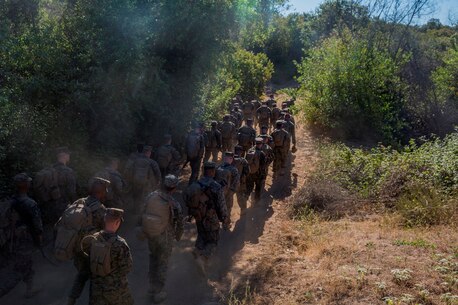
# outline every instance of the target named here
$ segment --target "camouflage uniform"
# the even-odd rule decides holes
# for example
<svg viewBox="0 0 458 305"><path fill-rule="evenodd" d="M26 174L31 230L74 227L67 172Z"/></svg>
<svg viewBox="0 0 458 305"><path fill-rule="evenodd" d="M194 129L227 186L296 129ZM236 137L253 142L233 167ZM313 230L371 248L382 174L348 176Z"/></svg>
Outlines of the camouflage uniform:
<svg viewBox="0 0 458 305"><path fill-rule="evenodd" d="M130 305L134 303L128 284L127 274L132 270L132 257L126 241L115 233L103 231L98 233L106 240L115 239L111 246L110 259L111 257L111 273L105 276L102 276L91 274L90 290L89 305Z"/></svg>
<svg viewBox="0 0 458 305"><path fill-rule="evenodd" d="M259 129L260 128L263 126L269 126L271 115L271 110L267 105L263 105L257 109L256 114L256 116Z"/></svg>
<svg viewBox="0 0 458 305"><path fill-rule="evenodd" d="M90 227L82 228L79 233L78 240L82 240L86 236L94 233L98 231L103 229L104 225L104 218L106 211L105 206L96 198L92 196L88 196L88 197L77 200L74 204L83 204L88 207L89 207L92 212L92 224ZM80 247L75 248L74 261L74 265L77 270L77 274L74 280L69 297L70 298L75 300L79 298L84 288L85 284L90 277L90 262L88 257L81 251Z"/></svg>
<svg viewBox="0 0 458 305"><path fill-rule="evenodd" d="M266 168L267 166L266 157L264 153L260 147L255 146L249 150L254 151L259 159L259 167L258 171L254 173L250 173L247 177L247 189L246 193L249 198L254 188L255 196L255 201L260 199L261 192L264 187L266 176L266 172L267 172Z"/></svg>
<svg viewBox="0 0 458 305"><path fill-rule="evenodd" d="M233 141L237 134L237 129L234 123L230 122L229 120L225 120L224 122L220 124L219 129L221 131L222 137L222 145L221 150L224 151L232 151L233 147Z"/></svg>
<svg viewBox="0 0 458 305"><path fill-rule="evenodd" d="M219 183L222 187L226 205L228 217L230 218L233 205L233 198L238 186L239 182L239 174L237 169L233 164L224 163L218 167L216 172L215 181Z"/></svg>
<svg viewBox="0 0 458 305"><path fill-rule="evenodd" d="M171 174L177 174L178 170L178 166L181 160L181 156L179 152L172 145L168 144L164 144L158 148L155 154L155 159L159 166L161 173L163 179L166 175Z"/></svg>
<svg viewBox="0 0 458 305"><path fill-rule="evenodd" d="M242 105L243 120L249 119L254 119L255 105L251 102L248 101L243 104Z"/></svg>
<svg viewBox="0 0 458 305"><path fill-rule="evenodd" d="M243 149L242 154L241 152L242 158L248 150L253 146L256 136L256 131L253 127L246 125L245 125L238 129L238 145L240 145Z"/></svg>
<svg viewBox="0 0 458 305"><path fill-rule="evenodd" d="M291 120L290 118L286 117L285 122L284 120L283 126L284 130L288 132L289 133L291 137L292 143L295 147L296 143L295 126L295 125Z"/></svg>
<svg viewBox="0 0 458 305"><path fill-rule="evenodd" d="M171 256L174 240L178 241L180 240L184 230L184 226L183 215L181 206L173 197L173 196L163 191L156 191L149 196L153 196L163 204L171 205L171 217L168 225L165 231L158 236L148 238L148 244L150 252L149 257L149 279L151 287L151 292L154 294L160 293L163 289L166 281L166 277L169 260ZM150 198L149 201L154 199Z"/></svg>
<svg viewBox="0 0 458 305"><path fill-rule="evenodd" d="M211 130L207 131L207 139L205 147L205 151L204 162L207 162L210 158L211 155L212 157L212 161L215 162L218 160L218 153L222 146L222 137L221 133L216 127L216 122L214 122L214 125Z"/></svg>
<svg viewBox="0 0 458 305"><path fill-rule="evenodd" d="M198 155L195 157L190 157L188 151L187 154L187 161L189 161L191 169L191 175L189 180L189 184L197 180L199 176L202 158L204 154L205 148L205 144L204 137L200 134L196 133L195 129L193 132L192 130L188 136L188 137L193 136L197 136L199 139L199 144L198 142L199 148Z"/></svg>
<svg viewBox="0 0 458 305"><path fill-rule="evenodd" d="M268 168L271 163L275 160L275 155L273 149L268 144L264 143L263 143L261 148L264 153L266 158L265 174L266 178L268 174ZM264 138L263 136L262 138Z"/></svg>
<svg viewBox="0 0 458 305"><path fill-rule="evenodd" d="M10 236L5 242L5 244L0 244L0 298L8 293L15 288L18 283L22 281L27 285L28 294L32 287L34 275L33 262L33 253L36 246L40 246L43 229L40 211L36 202L24 194L12 196L14 197L8 202L11 203L11 214L9 218L10 225L5 235Z"/></svg>
<svg viewBox="0 0 458 305"><path fill-rule="evenodd" d="M201 186L206 188L206 192L209 196L209 201L207 202L205 214L202 215L202 219L196 220L196 225L198 234L195 245L196 248L195 253L200 256L207 259L211 257L219 241L220 222L227 223L228 219L228 215L226 205L222 188L220 184L210 177L204 176L198 182ZM184 198L186 203L188 199Z"/></svg>
<svg viewBox="0 0 458 305"><path fill-rule="evenodd" d="M239 174L239 184L236 191L237 201L243 215L247 207L247 202L248 198L246 194L247 185L246 184L247 177L249 173L249 169L247 160L244 158L237 155L236 154L234 158L233 165L236 167Z"/></svg>
<svg viewBox="0 0 458 305"><path fill-rule="evenodd" d="M148 174L144 181L140 183L136 183L132 180L131 190L131 194L134 206L134 208L137 213L140 211L143 201L147 194L154 190L158 188L162 180L161 172L158 163L152 159L149 158L143 154L138 156L132 165L130 177L135 177L137 171L136 166L137 163L146 162L148 163Z"/></svg>
<svg viewBox="0 0 458 305"><path fill-rule="evenodd" d="M277 107L275 105L272 109L270 121L270 126L273 127L275 126L276 121L280 119L281 114L281 110Z"/></svg>
<svg viewBox="0 0 458 305"><path fill-rule="evenodd" d="M274 143L273 151L275 156L273 165L273 169L274 175L276 174L286 167L287 156L290 149L290 134L282 128L277 127L272 133L271 135L273 139Z"/></svg>

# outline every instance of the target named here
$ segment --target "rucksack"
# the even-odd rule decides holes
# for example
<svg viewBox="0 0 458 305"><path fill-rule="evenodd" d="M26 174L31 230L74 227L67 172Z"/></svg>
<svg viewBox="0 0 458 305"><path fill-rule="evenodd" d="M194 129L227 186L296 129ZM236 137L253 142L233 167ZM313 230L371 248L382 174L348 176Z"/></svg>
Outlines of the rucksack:
<svg viewBox="0 0 458 305"><path fill-rule="evenodd" d="M249 146L251 146L252 142L252 135L249 134L243 130L244 127L242 127L242 130L240 130L238 137L239 146L240 145L244 147Z"/></svg>
<svg viewBox="0 0 458 305"><path fill-rule="evenodd" d="M230 139L232 137L233 131L233 125L229 122L224 122L221 126L221 132L222 138L226 139Z"/></svg>
<svg viewBox="0 0 458 305"><path fill-rule="evenodd" d="M248 102L247 102L242 105L242 109L243 113L248 114L252 113L252 112L254 109L254 105L252 103Z"/></svg>
<svg viewBox="0 0 458 305"><path fill-rule="evenodd" d="M272 111L272 117L274 122L278 120L281 114L281 110L278 108L273 108Z"/></svg>
<svg viewBox="0 0 458 305"><path fill-rule="evenodd" d="M111 263L111 249L113 244L116 240L118 236L114 236L106 240L100 232L99 232L92 235L93 239L91 243L90 254L90 266L92 275L102 276L102 277L106 276L112 272Z"/></svg>
<svg viewBox="0 0 458 305"><path fill-rule="evenodd" d="M81 230L92 225L92 212L90 208L86 206L86 199L76 201L66 209L57 224L57 232L54 247L54 254L57 259L63 261L69 260L74 257L74 253L80 251L78 248L79 244L79 234Z"/></svg>
<svg viewBox="0 0 458 305"><path fill-rule="evenodd" d="M58 173L56 169L52 167L46 167L38 172L35 177L33 184L33 190L35 199L39 202L47 202L51 200L56 200L61 198L61 193L59 187L59 180Z"/></svg>
<svg viewBox="0 0 458 305"><path fill-rule="evenodd" d="M188 209L188 214L193 216L197 221L201 221L205 215L207 208L207 204L211 197L207 194L208 186L205 185L198 181L188 186L183 193L183 198L185 202Z"/></svg>
<svg viewBox="0 0 458 305"><path fill-rule="evenodd" d="M286 134L285 132L275 131L277 132L273 132L271 136L272 136L275 147L282 147L284 144L284 142Z"/></svg>
<svg viewBox="0 0 458 305"><path fill-rule="evenodd" d="M186 141L186 151L188 159L194 159L199 157L200 148L201 140L201 136L198 134L194 133L190 133L187 138Z"/></svg>
<svg viewBox="0 0 458 305"><path fill-rule="evenodd" d="M262 107L259 109L259 113L260 113L259 119L269 119L270 115L270 112L268 107L266 106L267 107Z"/></svg>
<svg viewBox="0 0 458 305"><path fill-rule="evenodd" d="M163 145L159 147L156 153L156 160L160 168L167 168L169 165L172 159L172 154L170 150L167 146Z"/></svg>
<svg viewBox="0 0 458 305"><path fill-rule="evenodd" d="M246 155L246 159L248 163L249 167L249 170L250 174L254 174L258 172L260 167L260 162L259 153L255 150L249 150Z"/></svg>
<svg viewBox="0 0 458 305"><path fill-rule="evenodd" d="M147 184L150 176L151 167L150 163L150 159L146 157L140 157L135 160L133 166L132 182L133 184L138 186L145 185Z"/></svg>
<svg viewBox="0 0 458 305"><path fill-rule="evenodd" d="M172 203L159 192L153 192L147 197L146 202L146 208L145 212L142 216L142 229L145 234L150 238L161 235L165 231L169 223L171 216Z"/></svg>
<svg viewBox="0 0 458 305"><path fill-rule="evenodd" d="M227 169L222 167L218 167L216 171L215 178L214 178L216 182L217 182L222 186L224 190L228 189L229 185L231 184L232 176L231 172Z"/></svg>

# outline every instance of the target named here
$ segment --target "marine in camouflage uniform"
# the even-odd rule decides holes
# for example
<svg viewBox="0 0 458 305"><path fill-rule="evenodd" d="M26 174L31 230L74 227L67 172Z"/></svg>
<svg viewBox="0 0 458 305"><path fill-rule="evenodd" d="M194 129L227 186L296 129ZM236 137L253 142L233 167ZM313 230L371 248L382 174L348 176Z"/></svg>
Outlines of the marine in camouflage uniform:
<svg viewBox="0 0 458 305"><path fill-rule="evenodd" d="M266 101L266 105L271 109L273 108L273 106L277 104L276 100L274 98L274 94L270 94L269 97L270 98Z"/></svg>
<svg viewBox="0 0 458 305"><path fill-rule="evenodd" d="M139 213L141 209L143 201L147 194L152 191L157 189L162 181L161 172L158 163L152 159L151 160L152 147L148 145L143 146L143 151L142 155L138 156L131 166L133 168L128 169L131 182L131 195L133 203L134 212ZM144 171L147 170L146 176L142 180L138 181L136 179L138 172L136 171ZM140 176L144 176L143 172Z"/></svg>
<svg viewBox="0 0 458 305"><path fill-rule="evenodd" d="M247 206L248 197L246 193L247 193L247 177L249 173L249 169L247 160L239 155L244 149L240 146L236 146L234 152L234 158L233 165L236 167L239 174L239 183L237 187L236 192L237 201L241 211L241 216L246 212Z"/></svg>
<svg viewBox="0 0 458 305"><path fill-rule="evenodd" d="M111 182L108 188L107 197L104 205L108 207L115 207L120 208L124 207L124 197L127 188L126 183L118 170L119 166L119 159L113 157L108 159L108 163L106 167L101 171L98 172L93 176L103 178Z"/></svg>
<svg viewBox="0 0 458 305"><path fill-rule="evenodd" d="M218 154L221 149L222 145L222 137L221 133L217 128L217 122L212 120L211 125L211 130L207 131L206 134L207 136L205 146L205 151L204 162L207 162L210 158L211 156L213 162L217 162L218 158Z"/></svg>
<svg viewBox="0 0 458 305"><path fill-rule="evenodd" d="M273 168L274 178L277 174L284 175L284 168L286 168L286 163L288 154L290 149L290 145L291 139L289 133L283 129L283 121L276 121L276 129L272 132L271 136L273 139L274 145L273 149L275 157L274 159Z"/></svg>
<svg viewBox="0 0 458 305"><path fill-rule="evenodd" d="M88 197L78 199L74 204L81 203L90 208L92 215L92 225L81 229L78 235L78 240L82 240L85 236L90 235L104 228L104 218L106 211L106 209L102 202L106 201L107 187L109 186L110 182L105 179L96 176L95 178L91 179L90 194ZM67 305L74 305L79 297L80 297L86 283L90 277L90 262L88 257L81 251L80 247L76 247L73 261L74 265L77 270L77 274L74 280L69 296Z"/></svg>
<svg viewBox="0 0 458 305"><path fill-rule="evenodd" d="M271 114L271 109L267 106L266 102L263 102L262 106L257 109L256 112L256 116L259 129L260 128L263 126L269 126L270 122Z"/></svg>
<svg viewBox="0 0 458 305"><path fill-rule="evenodd" d="M239 108L238 104L234 106L230 114L236 118L236 126L238 129L241 125L243 121L243 115L240 109Z"/></svg>
<svg viewBox="0 0 458 305"><path fill-rule="evenodd" d="M296 144L296 140L295 125L292 121L291 119L291 115L288 113L286 113L284 119L283 127L285 131L286 131L290 134L293 146L293 152L294 152Z"/></svg>
<svg viewBox="0 0 458 305"><path fill-rule="evenodd" d="M48 202L42 203L41 207L43 215L45 218L46 223L55 224L66 208L66 207L77 199L76 190L76 174L71 168L66 165L70 162L70 152L67 147L60 147L56 149L56 154L57 162L51 167L57 172L57 181L60 194L60 199L52 200Z"/></svg>
<svg viewBox="0 0 458 305"><path fill-rule="evenodd" d="M263 139L263 143L261 148L264 153L266 158L265 159L266 164L265 169L265 175L267 178L268 173L268 169L270 165L274 160L275 159L275 155L273 150L270 145L271 138L270 136L266 134L261 134L263 135L258 136Z"/></svg>
<svg viewBox="0 0 458 305"><path fill-rule="evenodd" d="M35 273L33 267L33 253L37 247L42 247L42 237L43 229L40 211L36 202L27 195L32 180L26 173L21 173L14 177L17 193L7 202L0 203L1 204L8 204L8 207L0 207L8 210L3 221L7 221L8 225L0 228L0 234L4 234L5 239L0 238L0 298L12 290L19 282L23 281L26 285L26 298L32 297L39 291L33 290L33 281Z"/></svg>
<svg viewBox="0 0 458 305"><path fill-rule="evenodd" d="M89 305L133 305L134 301L130 291L127 276L132 269L133 262L130 250L125 240L116 233L122 221L123 209L108 208L104 220L104 229L94 236L101 235L98 237L106 241L113 239L110 251L110 259L111 271L108 275L102 276L92 273L91 272L90 285ZM83 247L90 256L90 247L85 247L83 242Z"/></svg>
<svg viewBox="0 0 458 305"><path fill-rule="evenodd" d="M162 180L166 176L170 174L178 174L180 159L181 161L181 155L173 145L172 147L172 137L169 133L164 136L164 144L159 147L156 152L154 158L158 164L162 175Z"/></svg>
<svg viewBox="0 0 458 305"><path fill-rule="evenodd" d="M204 164L204 174L202 178L198 180L200 186L205 189L205 193L209 198L205 208L205 213L201 215L200 219L196 219L197 237L194 254L198 260L203 260L204 264L212 256L218 244L220 231L220 222L223 223L223 229L228 230L230 229L230 219L228 215L222 187L214 179L216 171L216 164L212 162L208 162ZM183 195L185 202L189 202L191 198L187 198L187 194L185 191Z"/></svg>
<svg viewBox="0 0 458 305"><path fill-rule="evenodd" d="M247 124L239 128L238 133L238 145L242 146L243 149L242 156L245 156L246 151L250 149L254 144L254 143L256 136L256 131L253 127L253 120L251 119L247 119L246 123Z"/></svg>
<svg viewBox="0 0 458 305"><path fill-rule="evenodd" d="M256 110L254 105L251 101L247 101L241 105L243 116L243 120L245 120L249 118L253 119L255 110Z"/></svg>
<svg viewBox="0 0 458 305"><path fill-rule="evenodd" d="M195 124L195 129L188 134L187 142L192 137L198 137L198 148L197 146L198 151L196 156L191 156L192 153L188 151L190 149L186 146L187 160L190 164L191 170L191 175L188 183L190 184L197 180L199 176L200 171L201 163L205 150L205 141L203 135L203 129L204 127L202 123Z"/></svg>
<svg viewBox="0 0 458 305"><path fill-rule="evenodd" d="M262 141L272 147L273 145L273 141L272 137L268 134L268 129L270 129L266 126L262 126L260 130L260 134L256 136L258 137L262 137L262 138L266 137L268 138L266 142L265 138L264 141Z"/></svg>
<svg viewBox="0 0 458 305"><path fill-rule="evenodd" d="M257 171L250 173L247 177L247 196L249 197L254 190L254 200L256 201L260 200L261 193L264 187L266 176L266 172L267 172L266 168L267 166L266 157L262 149L263 142L262 138L256 138L256 142L254 147L249 150L255 152L257 158L259 158L259 167Z"/></svg>
<svg viewBox="0 0 458 305"><path fill-rule="evenodd" d="M149 272L150 292L152 293L154 302L159 303L166 299L167 295L163 289L165 285L168 266L172 252L174 240L180 241L184 230L184 220L181 205L173 198L172 194L177 188L179 181L177 176L169 175L165 177L162 189L149 195L148 202L154 201L158 204L166 205L170 205L170 218L167 226L164 232L157 236L148 237L148 246L150 251L149 258ZM142 214L146 213L146 204L144 210Z"/></svg>
<svg viewBox="0 0 458 305"><path fill-rule="evenodd" d="M224 163L217 167L215 178L215 181L219 183L223 188L223 192L226 204L228 216L231 217L231 211L232 211L234 195L236 191L239 184L239 173L237 169L233 164L234 158L234 152L225 152L223 162Z"/></svg>
<svg viewBox="0 0 458 305"><path fill-rule="evenodd" d="M223 118L223 122L220 124L219 129L221 131L222 137L222 148L221 146L222 151L232 151L233 143L237 135L237 129L235 125L235 124L230 121L230 115L226 114Z"/></svg>

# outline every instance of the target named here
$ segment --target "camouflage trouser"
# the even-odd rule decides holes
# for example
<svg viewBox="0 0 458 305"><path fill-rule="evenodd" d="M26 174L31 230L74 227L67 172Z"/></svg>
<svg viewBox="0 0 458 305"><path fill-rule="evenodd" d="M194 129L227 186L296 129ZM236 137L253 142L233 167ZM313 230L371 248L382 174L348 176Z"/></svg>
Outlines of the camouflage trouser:
<svg viewBox="0 0 458 305"><path fill-rule="evenodd" d="M281 168L285 168L286 166L287 159L288 155L288 151L285 148L281 147L276 147L272 150L274 150L274 154L275 156L273 164L273 172L275 173L279 171L280 171Z"/></svg>
<svg viewBox="0 0 458 305"><path fill-rule="evenodd" d="M242 190L244 191L238 191L236 192L237 200L239 206L242 214L243 213L244 213L247 208L247 204L248 198L246 192L246 190Z"/></svg>
<svg viewBox="0 0 458 305"><path fill-rule="evenodd" d="M119 279L113 283L107 283L105 278L100 278L96 280L91 279L90 294L89 301L89 305L133 305L134 301L128 286L127 279Z"/></svg>
<svg viewBox="0 0 458 305"><path fill-rule="evenodd" d="M265 181L265 177L263 174L259 174L255 173L257 174L250 174L248 175L246 185L247 183L247 190L246 194L248 198L249 197L253 191L254 188L255 196L255 200L259 200L260 199L261 191L263 190Z"/></svg>
<svg viewBox="0 0 458 305"><path fill-rule="evenodd" d="M207 162L212 156L212 162L217 162L218 160L218 155L219 151L218 148L206 148L205 151L204 162Z"/></svg>
<svg viewBox="0 0 458 305"><path fill-rule="evenodd" d="M232 138L227 138L229 139L223 138L222 141L222 151L223 153L227 151L233 151L233 142Z"/></svg>
<svg viewBox="0 0 458 305"><path fill-rule="evenodd" d="M18 283L22 281L25 283L31 283L33 279L34 275L33 264L31 255L28 255L19 253L15 253L9 260L0 255L0 259L4 259L6 263L0 270L0 298L8 293L15 288Z"/></svg>
<svg viewBox="0 0 458 305"><path fill-rule="evenodd" d="M189 160L189 161L191 169L191 175L189 180L189 184L191 184L196 181L199 177L201 162L202 159L200 158L195 158L197 159Z"/></svg>
<svg viewBox="0 0 458 305"><path fill-rule="evenodd" d="M154 293L158 293L162 291L166 281L166 277L169 260L171 256L173 244L173 236L167 232L148 240L149 252L150 250L149 259L149 279L151 287L151 291Z"/></svg>
<svg viewBox="0 0 458 305"><path fill-rule="evenodd" d="M231 213L233 206L234 200L234 192L230 190L228 190L225 195L225 199L227 210L227 212L230 219L231 217Z"/></svg>
<svg viewBox="0 0 458 305"><path fill-rule="evenodd" d="M83 290L86 283L90 278L90 261L88 257L83 256L83 254L79 254L74 256L74 265L77 270L77 274L74 280L69 297L74 299L78 299L81 295Z"/></svg>
<svg viewBox="0 0 458 305"><path fill-rule="evenodd" d="M219 239L219 230L206 230L201 221L196 222L197 230L198 234L197 239L195 244L198 254L208 258L212 256L217 246Z"/></svg>

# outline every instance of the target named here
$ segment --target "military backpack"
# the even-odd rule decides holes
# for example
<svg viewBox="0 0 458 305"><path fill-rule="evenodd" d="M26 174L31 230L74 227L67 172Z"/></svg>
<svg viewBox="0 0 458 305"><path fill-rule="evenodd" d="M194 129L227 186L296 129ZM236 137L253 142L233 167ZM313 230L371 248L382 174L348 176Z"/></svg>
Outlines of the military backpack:
<svg viewBox="0 0 458 305"><path fill-rule="evenodd" d="M133 165L132 182L133 184L138 186L145 185L147 184L152 171L151 166L151 162L149 158L145 157L140 157L135 160Z"/></svg>
<svg viewBox="0 0 458 305"><path fill-rule="evenodd" d="M207 205L210 199L208 192L209 186L203 184L198 181L188 186L183 193L183 198L187 206L189 215L192 215L197 221L201 221L204 217L206 215Z"/></svg>
<svg viewBox="0 0 458 305"><path fill-rule="evenodd" d="M170 222L172 211L173 203L169 201L169 198L160 192L156 191L147 196L146 203L146 208L144 213L142 216L142 229L145 234L150 238L158 236L164 232Z"/></svg>
<svg viewBox="0 0 458 305"><path fill-rule="evenodd" d="M250 174L254 174L258 172L260 168L260 161L259 152L253 149L251 150L249 150L246 155L246 159L248 163L249 168L249 172Z"/></svg>
<svg viewBox="0 0 458 305"><path fill-rule="evenodd" d="M56 169L52 167L46 167L38 172L35 177L33 184L33 191L35 199L40 203L47 202L61 198L61 193L59 187L59 175Z"/></svg>
<svg viewBox="0 0 458 305"><path fill-rule="evenodd" d="M112 272L111 263L111 249L113 244L116 240L118 236L114 236L106 240L100 232L98 232L91 236L94 239L91 241L90 252L90 268L93 275L101 276L103 277L108 275Z"/></svg>
<svg viewBox="0 0 458 305"><path fill-rule="evenodd" d="M186 140L186 150L187 156L189 160L195 159L199 157L200 150L202 137L200 135L193 132L189 134Z"/></svg>
<svg viewBox="0 0 458 305"><path fill-rule="evenodd" d="M54 254L57 259L63 261L70 260L74 257L74 253L80 250L76 247L79 243L80 231L92 225L92 212L90 208L86 206L86 199L82 199L67 207L57 224L57 232L54 245Z"/></svg>
<svg viewBox="0 0 458 305"><path fill-rule="evenodd" d="M227 139L233 138L232 137L233 133L233 129L235 127L229 122L223 122L223 123L221 126L221 132L222 138Z"/></svg>
<svg viewBox="0 0 458 305"><path fill-rule="evenodd" d="M160 168L167 168L172 160L173 157L170 148L164 145L163 145L159 147L156 153L156 160Z"/></svg>

